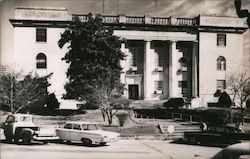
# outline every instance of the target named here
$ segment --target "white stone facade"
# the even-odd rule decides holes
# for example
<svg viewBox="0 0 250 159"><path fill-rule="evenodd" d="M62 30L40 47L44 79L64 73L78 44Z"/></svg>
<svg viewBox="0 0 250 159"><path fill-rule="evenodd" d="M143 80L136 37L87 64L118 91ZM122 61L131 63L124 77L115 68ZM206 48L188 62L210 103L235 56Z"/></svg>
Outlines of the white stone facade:
<svg viewBox="0 0 250 159"><path fill-rule="evenodd" d="M105 24L111 24L115 26L114 34L127 40L121 45L121 49L127 56L125 61L120 61L124 72L121 76L122 82L126 84L126 90L123 95L129 99L140 100L165 100L171 97L186 97L188 98L199 97L201 102L201 106L206 106L208 102L216 102L214 94L218 88L218 81L223 82L229 73L236 71L242 68L242 61L244 57L243 50L243 32L247 30L247 26L239 18L200 16L192 19L174 18L140 17L116 16L104 16L103 20ZM66 76L67 64L61 60L67 51L66 45L62 50L58 46L60 35L74 15L69 15L66 9L59 8L16 8L16 13L15 18L10 20L15 29L14 34L14 55L13 62L17 68L24 70L26 72L34 71L41 75L43 74L54 73L50 81L52 85L49 87L49 91L56 94L59 99L65 92L64 85L67 80ZM36 42L36 28L41 28L46 29L46 42ZM42 69L37 69L37 55L42 52L46 57L47 67ZM226 69L218 70L218 57L224 58L226 63ZM77 15L83 21L86 21L86 16L82 15ZM220 46L224 41L226 46ZM3 65L10 65L10 62ZM224 68L224 63L220 66ZM218 35L220 39L218 42ZM8 56L2 56L3 58Z"/></svg>

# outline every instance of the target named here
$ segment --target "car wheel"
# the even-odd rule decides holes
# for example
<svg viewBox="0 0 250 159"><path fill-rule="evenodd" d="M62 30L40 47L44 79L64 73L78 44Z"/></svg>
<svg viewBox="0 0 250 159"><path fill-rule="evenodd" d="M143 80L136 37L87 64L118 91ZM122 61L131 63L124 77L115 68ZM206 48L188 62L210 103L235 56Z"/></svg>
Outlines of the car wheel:
<svg viewBox="0 0 250 159"><path fill-rule="evenodd" d="M5 140L7 143L11 143L12 142L12 138L9 136L5 136Z"/></svg>
<svg viewBox="0 0 250 159"><path fill-rule="evenodd" d="M84 145L89 145L87 146L92 145L92 141L90 139L84 138L80 140L82 141Z"/></svg>
<svg viewBox="0 0 250 159"><path fill-rule="evenodd" d="M66 143L69 144L72 142L70 140L66 140Z"/></svg>
<svg viewBox="0 0 250 159"><path fill-rule="evenodd" d="M106 144L106 142L101 142L100 144L101 146L105 146Z"/></svg>
<svg viewBox="0 0 250 159"><path fill-rule="evenodd" d="M48 141L44 141L41 143L45 144L48 144Z"/></svg>
<svg viewBox="0 0 250 159"><path fill-rule="evenodd" d="M32 135L30 131L26 131L24 132L23 132L21 137L23 145L24 144L30 144L31 143Z"/></svg>

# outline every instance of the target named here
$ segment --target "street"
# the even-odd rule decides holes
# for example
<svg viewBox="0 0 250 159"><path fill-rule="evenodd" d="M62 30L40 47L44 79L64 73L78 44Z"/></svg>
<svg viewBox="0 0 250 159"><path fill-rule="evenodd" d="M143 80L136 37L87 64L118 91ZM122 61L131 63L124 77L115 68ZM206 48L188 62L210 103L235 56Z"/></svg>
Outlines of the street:
<svg viewBox="0 0 250 159"><path fill-rule="evenodd" d="M182 159L191 159L196 157L194 156L209 157L221 150L221 148L215 147L196 146L192 145L178 144L169 143L169 141L151 140L121 140L117 142L111 143L106 146L90 146L92 147L85 146L79 143L62 144L56 143L50 143L46 145L42 145L41 143L32 143L32 145L20 145L14 144L1 143L0 147L1 149L1 159L48 159L88 159L112 159L110 158L119 159Z"/></svg>

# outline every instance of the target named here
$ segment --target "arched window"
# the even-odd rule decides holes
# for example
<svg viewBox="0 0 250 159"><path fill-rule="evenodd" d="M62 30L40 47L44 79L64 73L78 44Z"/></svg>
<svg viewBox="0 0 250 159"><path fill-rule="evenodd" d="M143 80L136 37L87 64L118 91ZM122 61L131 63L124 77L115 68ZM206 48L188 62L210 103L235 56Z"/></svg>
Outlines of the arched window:
<svg viewBox="0 0 250 159"><path fill-rule="evenodd" d="M39 53L36 57L36 68L39 69L46 69L47 67L47 62L46 55L42 53Z"/></svg>
<svg viewBox="0 0 250 159"><path fill-rule="evenodd" d="M217 70L226 70L226 59L224 57L220 56L217 58Z"/></svg>

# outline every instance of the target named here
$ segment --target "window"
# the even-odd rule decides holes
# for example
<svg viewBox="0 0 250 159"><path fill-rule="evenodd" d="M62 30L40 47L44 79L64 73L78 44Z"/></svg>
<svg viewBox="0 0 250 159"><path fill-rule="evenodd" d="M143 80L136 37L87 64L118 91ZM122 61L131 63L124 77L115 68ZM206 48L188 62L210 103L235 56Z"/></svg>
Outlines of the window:
<svg viewBox="0 0 250 159"><path fill-rule="evenodd" d="M187 86L187 81L179 81L178 83L178 87L182 89L182 93L183 95L187 95L188 91Z"/></svg>
<svg viewBox="0 0 250 159"><path fill-rule="evenodd" d="M155 81L155 90L163 90L163 81Z"/></svg>
<svg viewBox="0 0 250 159"><path fill-rule="evenodd" d="M217 34L217 46L226 46L226 34Z"/></svg>
<svg viewBox="0 0 250 159"><path fill-rule="evenodd" d="M224 90L226 87L226 81L224 80L217 80L217 90Z"/></svg>
<svg viewBox="0 0 250 159"><path fill-rule="evenodd" d="M74 130L81 130L81 125L78 124L74 124L73 127Z"/></svg>
<svg viewBox="0 0 250 159"><path fill-rule="evenodd" d="M21 116L20 119L20 121L26 122L30 122L31 120L31 118L27 116Z"/></svg>
<svg viewBox="0 0 250 159"><path fill-rule="evenodd" d="M63 127L66 129L72 129L72 124L67 124Z"/></svg>
<svg viewBox="0 0 250 159"><path fill-rule="evenodd" d="M163 94L163 81L155 81L154 85L155 89L154 94Z"/></svg>
<svg viewBox="0 0 250 159"><path fill-rule="evenodd" d="M97 125L93 124L89 124L88 126L88 130L98 130L99 129Z"/></svg>
<svg viewBox="0 0 250 159"><path fill-rule="evenodd" d="M131 53L130 64L130 66L138 66L139 54L139 48L137 47L131 47L130 49Z"/></svg>
<svg viewBox="0 0 250 159"><path fill-rule="evenodd" d="M8 116L8 118L6 120L7 123L14 122L15 121L15 117L13 116Z"/></svg>
<svg viewBox="0 0 250 159"><path fill-rule="evenodd" d="M220 56L217 58L217 70L226 70L226 59L224 57Z"/></svg>
<svg viewBox="0 0 250 159"><path fill-rule="evenodd" d="M158 47L156 48L155 49L156 53L155 58L155 66L163 66L163 54L164 50L163 47Z"/></svg>
<svg viewBox="0 0 250 159"><path fill-rule="evenodd" d="M187 71L187 62L186 58L183 57L179 59L180 67L181 67L181 71Z"/></svg>
<svg viewBox="0 0 250 159"><path fill-rule="evenodd" d="M46 69L47 67L47 62L46 55L42 53L39 53L36 58L36 68L39 69Z"/></svg>
<svg viewBox="0 0 250 159"><path fill-rule="evenodd" d="M46 28L37 28L36 31L36 42L46 42L47 40L47 32Z"/></svg>

